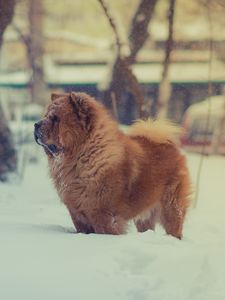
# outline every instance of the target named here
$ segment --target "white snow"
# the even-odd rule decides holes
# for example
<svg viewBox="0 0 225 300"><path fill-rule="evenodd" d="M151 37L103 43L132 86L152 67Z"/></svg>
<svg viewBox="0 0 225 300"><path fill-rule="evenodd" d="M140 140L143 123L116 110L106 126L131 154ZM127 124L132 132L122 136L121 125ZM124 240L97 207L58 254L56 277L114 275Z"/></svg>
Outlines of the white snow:
<svg viewBox="0 0 225 300"><path fill-rule="evenodd" d="M180 241L165 234L161 228L157 228L156 232L136 233L132 226L128 234L119 236L75 234L71 220L64 206L60 202L47 174L46 160L42 159L36 164L27 165L24 181L0 185L0 300L59 300L66 299L89 300L115 300L168 300L225 300L225 220L224 216L225 206L225 157L206 157L203 165L199 198L196 209L191 209L186 220L184 228L184 239ZM196 155L188 155L188 160L192 177L194 183L200 158Z"/></svg>
<svg viewBox="0 0 225 300"><path fill-rule="evenodd" d="M209 108L209 104L210 106L210 116L216 117L218 118L222 118L224 114L225 106L225 95L216 95L218 96L213 96L204 100L191 105L186 111L186 114L190 114L192 118L200 118L203 116L204 118L208 114ZM212 101L211 102L211 103L208 102Z"/></svg>

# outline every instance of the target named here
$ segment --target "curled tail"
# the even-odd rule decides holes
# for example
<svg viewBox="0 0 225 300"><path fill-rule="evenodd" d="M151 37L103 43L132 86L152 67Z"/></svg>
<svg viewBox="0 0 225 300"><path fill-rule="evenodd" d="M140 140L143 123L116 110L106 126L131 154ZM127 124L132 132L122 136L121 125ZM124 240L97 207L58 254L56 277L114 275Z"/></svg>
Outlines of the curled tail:
<svg viewBox="0 0 225 300"><path fill-rule="evenodd" d="M176 143L181 132L181 130L177 125L170 121L165 119L160 119L156 120L148 119L147 121L139 120L136 121L130 128L128 134L131 136L141 136L146 138L154 142L159 143L164 143L168 141L172 141L172 142Z"/></svg>

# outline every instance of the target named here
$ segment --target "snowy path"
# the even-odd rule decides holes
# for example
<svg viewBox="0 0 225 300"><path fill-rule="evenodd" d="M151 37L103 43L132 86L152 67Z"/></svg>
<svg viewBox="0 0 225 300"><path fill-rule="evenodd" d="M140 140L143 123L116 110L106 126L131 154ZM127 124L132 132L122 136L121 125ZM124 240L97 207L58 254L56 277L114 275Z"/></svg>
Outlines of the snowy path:
<svg viewBox="0 0 225 300"><path fill-rule="evenodd" d="M185 224L184 239L179 241L170 236L166 236L159 227L156 232L136 233L132 227L129 234L122 236L89 235L75 234L71 221L65 208L59 201L47 175L47 169L44 161L37 165L31 165L27 168L23 184L0 185L0 300L60 300L64 299L91 300L146 300L150 299L157 300L225 300L225 294L225 158L214 157L205 159L202 172L201 187L197 209L190 211ZM194 181L199 161L199 156L189 155L189 165Z"/></svg>

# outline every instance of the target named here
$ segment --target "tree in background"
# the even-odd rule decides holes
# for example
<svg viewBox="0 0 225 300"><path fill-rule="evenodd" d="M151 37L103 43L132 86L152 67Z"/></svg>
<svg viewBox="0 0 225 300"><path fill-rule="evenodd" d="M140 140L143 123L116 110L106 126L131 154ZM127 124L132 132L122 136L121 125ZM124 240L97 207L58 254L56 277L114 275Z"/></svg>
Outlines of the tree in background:
<svg viewBox="0 0 225 300"><path fill-rule="evenodd" d="M142 118L146 117L146 113L144 97L138 84L136 78L132 72L131 67L136 61L137 55L144 45L149 36L148 27L153 15L157 0L140 0L139 4L131 20L129 28L128 41L129 53L122 53L118 50L116 56L110 70L110 77L104 90L103 95L103 102L108 108L112 109L113 104L115 101L119 108L118 111L122 111L121 106L126 106L126 103L130 101L129 98L132 98L137 107L137 115L134 117ZM108 10L107 6L103 0L99 1L103 7L106 15ZM116 43L119 50L121 49L121 42L117 38ZM114 29L118 27L114 24ZM121 30L117 29L117 33ZM110 22L110 17L108 17L108 18Z"/></svg>
<svg viewBox="0 0 225 300"><path fill-rule="evenodd" d="M46 100L46 87L44 75L43 52L44 52L43 47L43 5L42 0L29 0L29 13L28 11L29 27L30 32L29 35L29 58L30 66L32 71L32 75L30 84L31 92L31 97L32 101L40 104L44 104Z"/></svg>
<svg viewBox="0 0 225 300"><path fill-rule="evenodd" d="M2 181L6 180L7 173L16 169L17 160L16 157L16 152L13 144L12 137L11 133L7 124L7 122L3 112L2 106L0 104L0 180ZM3 35L5 30L10 23L13 17L15 4L15 0L0 0L0 49L3 41Z"/></svg>
<svg viewBox="0 0 225 300"><path fill-rule="evenodd" d="M162 66L162 76L159 88L157 106L157 116L160 118L164 118L168 117L169 103L169 102L171 95L171 87L172 89L169 79L169 68L171 59L171 55L173 47L173 43L174 23L174 18L175 6L176 0L169 0L169 4L167 17L168 21L168 37L166 42L165 51L165 55L164 60Z"/></svg>
<svg viewBox="0 0 225 300"><path fill-rule="evenodd" d="M24 34L20 28L14 23L13 26L15 30L18 34L21 40L25 45L27 54L28 66L31 72L31 75L29 84L31 96L31 101L44 105L46 100L46 87L44 71L43 53L44 55L43 43L44 39L43 34L43 0L29 0L28 5L28 26L29 30L28 34Z"/></svg>

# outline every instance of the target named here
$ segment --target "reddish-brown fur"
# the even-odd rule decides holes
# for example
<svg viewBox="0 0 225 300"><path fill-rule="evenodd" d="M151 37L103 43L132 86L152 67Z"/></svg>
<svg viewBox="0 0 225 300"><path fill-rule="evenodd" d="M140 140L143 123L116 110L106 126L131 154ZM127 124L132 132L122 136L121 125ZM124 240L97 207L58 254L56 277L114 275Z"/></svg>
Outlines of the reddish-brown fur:
<svg viewBox="0 0 225 300"><path fill-rule="evenodd" d="M168 123L158 126L156 121L152 127L153 122L136 124L131 129L130 134L124 134L118 129L118 125L109 115L103 106L84 93L74 93L61 95L52 95L52 102L49 106L45 117L42 122L41 131L42 142L47 145L52 144L57 145L58 151L55 156L47 151L51 176L60 197L67 207L69 211L74 224L78 232L87 233L121 234L125 232L129 219L134 221L139 232L154 228L156 222L160 222L168 234L181 238L183 222L188 205L188 197L190 193L190 183L185 158L180 152L173 140L172 131L167 133ZM56 115L60 120L55 125L51 118Z"/></svg>

